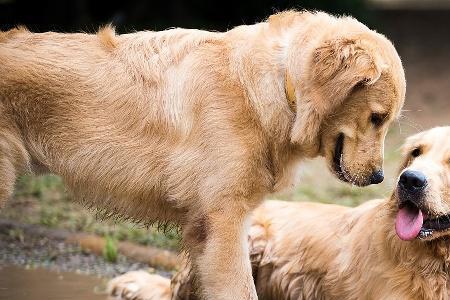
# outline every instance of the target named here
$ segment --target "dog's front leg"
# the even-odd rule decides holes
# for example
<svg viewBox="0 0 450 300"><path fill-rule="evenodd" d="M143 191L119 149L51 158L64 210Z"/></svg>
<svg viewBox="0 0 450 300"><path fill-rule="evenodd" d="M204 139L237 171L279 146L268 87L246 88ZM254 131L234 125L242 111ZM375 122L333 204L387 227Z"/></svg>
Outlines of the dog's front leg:
<svg viewBox="0 0 450 300"><path fill-rule="evenodd" d="M200 288L198 292L204 299L225 300L256 300L257 297L252 276L248 250L247 231L247 219L248 211L244 209L226 207L206 214L194 222L184 232L184 237L189 246L191 258L193 259L195 274L196 278L200 284Z"/></svg>

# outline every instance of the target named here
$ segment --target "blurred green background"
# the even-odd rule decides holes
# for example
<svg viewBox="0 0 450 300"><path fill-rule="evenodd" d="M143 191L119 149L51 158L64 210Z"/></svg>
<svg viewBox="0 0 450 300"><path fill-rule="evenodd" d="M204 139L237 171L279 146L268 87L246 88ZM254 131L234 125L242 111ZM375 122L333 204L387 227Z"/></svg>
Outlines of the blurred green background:
<svg viewBox="0 0 450 300"><path fill-rule="evenodd" d="M108 23L114 24L120 33L138 30L161 30L172 27L183 27L222 31L237 25L262 21L274 12L290 8L322 10L335 14L351 15L388 36L395 44L403 60L407 77L407 102L401 119L393 125L388 135L386 146L386 181L382 184L365 188L354 187L340 182L327 172L323 162L319 159L305 163L299 171L297 188L271 197L292 201L315 201L353 206L372 198L388 197L395 183L396 171L399 159L399 148L405 137L412 133L438 125L449 125L450 113L450 40L447 35L450 24L450 1L442 0L415 1L411 0L375 0L371 1L351 0L331 1L327 0L287 1L252 0L248 1L187 1L177 0L155 1L129 1L109 2L81 0L71 1L26 1L0 0L0 28L5 30L21 23L38 32L50 30L69 32L77 31L95 32L99 26ZM120 240L129 240L142 244L174 249L178 246L178 235L173 229L164 234L153 228L144 228L140 225L114 220L97 220L94 211L89 211L78 205L65 190L62 180L55 176L36 177L28 174L19 179L14 197L0 214L0 218L70 230L90 232Z"/></svg>

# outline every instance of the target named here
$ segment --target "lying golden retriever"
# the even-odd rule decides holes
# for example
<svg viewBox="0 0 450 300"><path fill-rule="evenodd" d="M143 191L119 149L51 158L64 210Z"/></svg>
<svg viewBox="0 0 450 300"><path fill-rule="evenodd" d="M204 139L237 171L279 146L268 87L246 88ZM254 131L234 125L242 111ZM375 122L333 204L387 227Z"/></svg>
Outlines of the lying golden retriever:
<svg viewBox="0 0 450 300"><path fill-rule="evenodd" d="M308 157L325 156L331 170L342 180L361 186L382 182L383 141L389 125L399 114L405 95L405 77L399 57L389 40L349 17L337 18L323 13L291 12L273 15L265 22L249 26L240 26L224 33L182 29L117 35L108 26L96 34L31 33L22 28L0 33L0 198L2 203L11 195L16 177L23 171L51 172L62 176L75 198L107 215L122 216L144 222L174 222L181 225L185 244L197 270L202 293L207 299L257 299L248 254L245 224L251 210L259 205L265 195L287 186L296 162Z"/></svg>
<svg viewBox="0 0 450 300"><path fill-rule="evenodd" d="M370 201L356 208L312 203L298 203L275 201L268 201L254 211L249 237L250 251L254 278L259 299L449 299L448 289L450 281L450 197L450 127L440 127L416 135L408 139L404 148L404 162L396 188L389 199ZM154 299L195 299L191 293L189 266L185 266L172 280L172 292L169 279L141 271L127 273L112 280L109 285L109 291L115 299L149 300Z"/></svg>

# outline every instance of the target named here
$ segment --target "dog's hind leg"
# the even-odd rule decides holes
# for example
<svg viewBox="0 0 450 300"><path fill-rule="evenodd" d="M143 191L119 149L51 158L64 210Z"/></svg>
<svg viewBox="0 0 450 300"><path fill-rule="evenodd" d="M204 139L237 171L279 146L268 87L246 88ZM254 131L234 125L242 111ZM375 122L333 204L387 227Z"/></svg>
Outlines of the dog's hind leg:
<svg viewBox="0 0 450 300"><path fill-rule="evenodd" d="M3 117L0 121L0 208L2 208L13 193L15 182L18 175L26 169L29 164L29 157L20 135L20 131L7 120L6 116Z"/></svg>

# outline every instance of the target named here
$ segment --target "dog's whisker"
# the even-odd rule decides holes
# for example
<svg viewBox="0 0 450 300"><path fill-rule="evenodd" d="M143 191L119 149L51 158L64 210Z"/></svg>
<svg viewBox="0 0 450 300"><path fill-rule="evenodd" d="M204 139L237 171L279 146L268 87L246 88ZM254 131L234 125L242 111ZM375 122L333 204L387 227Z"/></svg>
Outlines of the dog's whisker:
<svg viewBox="0 0 450 300"><path fill-rule="evenodd" d="M423 126L411 120L407 117L405 116L403 120L399 120L399 124L401 123L410 127L414 129L414 130L421 131L423 130Z"/></svg>
<svg viewBox="0 0 450 300"><path fill-rule="evenodd" d="M401 124L399 119L396 119L397 124L398 122L399 134L402 135L402 133L403 135L402 130Z"/></svg>

